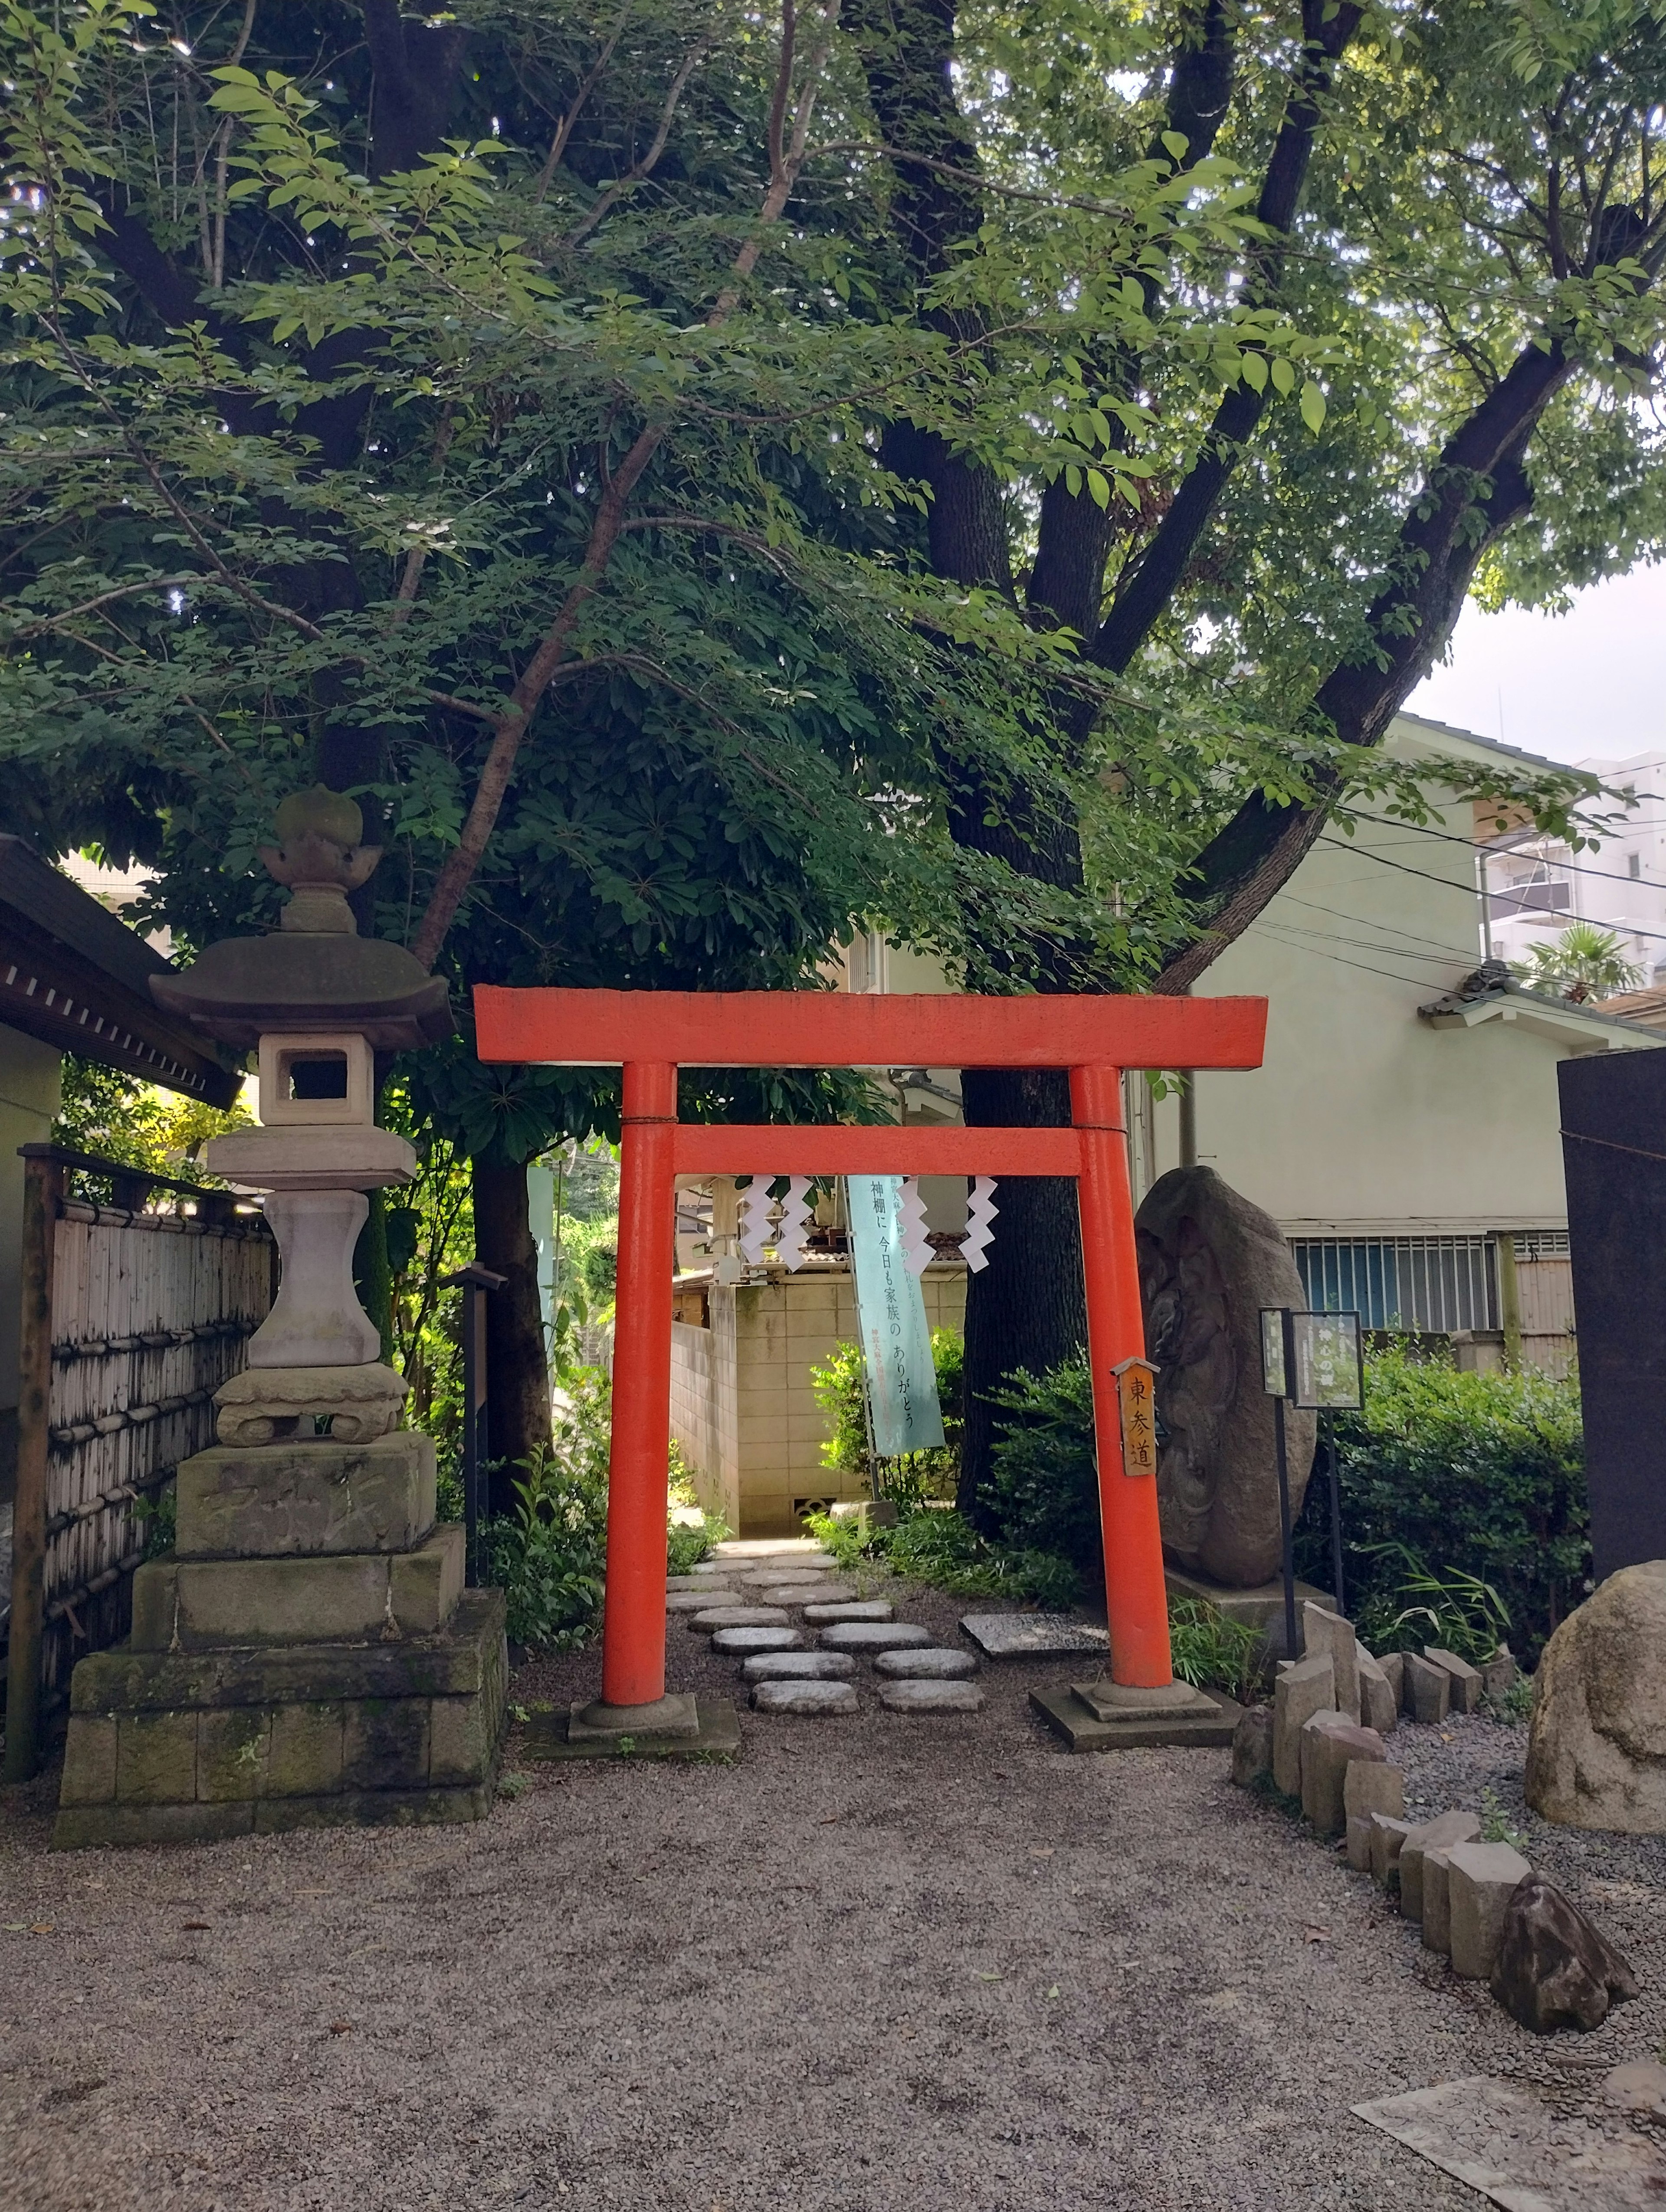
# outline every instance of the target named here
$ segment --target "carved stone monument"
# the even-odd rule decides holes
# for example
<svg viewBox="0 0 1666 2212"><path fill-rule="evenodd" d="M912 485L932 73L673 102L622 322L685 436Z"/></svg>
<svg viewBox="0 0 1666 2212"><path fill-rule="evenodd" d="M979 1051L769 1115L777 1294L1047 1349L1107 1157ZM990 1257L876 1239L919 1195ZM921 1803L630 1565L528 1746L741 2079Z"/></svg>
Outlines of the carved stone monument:
<svg viewBox="0 0 1666 2212"><path fill-rule="evenodd" d="M1243 1590L1272 1583L1282 1564L1273 1401L1262 1389L1259 1314L1263 1307L1306 1308L1306 1294L1279 1224L1205 1166L1173 1170L1157 1180L1138 1211L1135 1224L1148 1357L1158 1364L1159 1517L1165 1553L1177 1566L1215 1584ZM1299 1515L1315 1449L1316 1415L1287 1406L1286 1417L1292 1516Z"/></svg>
<svg viewBox="0 0 1666 2212"><path fill-rule="evenodd" d="M277 933L212 945L189 971L156 979L156 996L211 1038L259 1052L261 1126L212 1140L207 1164L240 1189L263 1193L283 1260L279 1297L249 1345L249 1364L216 1393L218 1444L180 1465L175 1552L137 1570L130 1642L82 1660L75 1671L56 1845L204 1838L325 1822L472 1820L489 1807L505 1711L507 1662L501 1593L464 1589L463 1529L435 1523L435 1456L429 1437L398 1427L405 1392L353 1286L352 1256L373 1188L409 1182L416 1163L406 1141L374 1124L374 1055L441 1038L453 1026L445 987L396 944L359 939L345 894L368 878L380 854L363 845L359 807L320 787L278 809L279 846L261 857L291 892Z"/></svg>

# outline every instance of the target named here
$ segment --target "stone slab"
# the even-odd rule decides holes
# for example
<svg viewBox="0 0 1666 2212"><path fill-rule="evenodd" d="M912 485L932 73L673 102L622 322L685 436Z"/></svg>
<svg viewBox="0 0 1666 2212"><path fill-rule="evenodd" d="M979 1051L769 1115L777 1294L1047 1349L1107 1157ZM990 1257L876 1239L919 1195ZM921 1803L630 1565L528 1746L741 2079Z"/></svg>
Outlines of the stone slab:
<svg viewBox="0 0 1666 2212"><path fill-rule="evenodd" d="M1271 1706L1264 1704L1245 1709L1235 1730L1231 1748L1231 1779L1237 1787L1252 1789L1262 1777L1272 1779L1273 1714Z"/></svg>
<svg viewBox="0 0 1666 2212"><path fill-rule="evenodd" d="M1450 1852L1458 1845L1426 1847L1422 1857L1421 1937L1424 1947L1440 1954L1450 1954Z"/></svg>
<svg viewBox="0 0 1666 2212"><path fill-rule="evenodd" d="M971 1683L940 1680L881 1680L878 1692L880 1703L890 1711L909 1715L929 1715L981 1711L985 1703L984 1692Z"/></svg>
<svg viewBox="0 0 1666 2212"><path fill-rule="evenodd" d="M1444 1670L1450 1675L1449 1711L1467 1714L1479 1711L1486 1684L1481 1671L1447 1649L1426 1645L1423 1655L1425 1661Z"/></svg>
<svg viewBox="0 0 1666 2212"><path fill-rule="evenodd" d="M1031 1708L1076 1753L1173 1746L1231 1747L1243 1709L1221 1692L1207 1692L1217 1710L1215 1717L1147 1718L1110 1723L1099 1721L1070 1687L1061 1685L1031 1690Z"/></svg>
<svg viewBox="0 0 1666 2212"><path fill-rule="evenodd" d="M758 1654L744 1662L741 1676L746 1682L833 1680L847 1679L857 1673L856 1662L848 1656L835 1652L792 1650Z"/></svg>
<svg viewBox="0 0 1666 2212"><path fill-rule="evenodd" d="M177 1559L272 1557L410 1550L426 1539L435 1522L436 1474L434 1442L420 1431L401 1431L360 1445L345 1445L329 1439L245 1448L216 1446L183 1461L177 1470Z"/></svg>
<svg viewBox="0 0 1666 2212"><path fill-rule="evenodd" d="M819 1627L849 1622L889 1622L894 1619L894 1607L889 1601L879 1600L811 1603L803 1609L806 1625Z"/></svg>
<svg viewBox="0 0 1666 2212"><path fill-rule="evenodd" d="M1341 1711L1318 1714L1310 1717L1301 1731L1300 1749L1303 1810L1318 1836L1334 1837L1343 1833L1346 1824L1345 1786L1348 1770L1355 1761L1382 1762L1385 1757L1384 1746L1376 1732L1351 1723Z"/></svg>
<svg viewBox="0 0 1666 2212"><path fill-rule="evenodd" d="M1332 1662L1335 1683L1334 1705L1356 1724L1361 1721L1360 1690L1356 1639L1353 1625L1329 1608L1310 1601L1304 1604L1299 1614L1305 1656L1329 1656Z"/></svg>
<svg viewBox="0 0 1666 2212"><path fill-rule="evenodd" d="M668 1618L695 1614L714 1609L727 1602L739 1605L743 1601L739 1593L724 1590L710 1592L690 1589L668 1589L666 1601Z"/></svg>
<svg viewBox="0 0 1666 2212"><path fill-rule="evenodd" d="M1371 1831L1370 1862L1373 1881L1386 1892L1398 1889L1400 1879L1400 1861L1406 1838L1411 1833L1413 1825L1402 1818L1374 1814L1368 1816Z"/></svg>
<svg viewBox="0 0 1666 2212"><path fill-rule="evenodd" d="M1419 1921L1422 1916L1423 1856L1430 1847L1481 1839L1481 1824L1478 1815L1468 1812L1450 1811L1412 1827L1404 1840L1399 1859L1401 1908L1403 1917Z"/></svg>
<svg viewBox="0 0 1666 2212"><path fill-rule="evenodd" d="M1403 1680L1402 1703L1408 1714L1418 1723L1437 1725L1448 1717L1452 1679L1447 1669L1409 1651L1403 1656Z"/></svg>
<svg viewBox="0 0 1666 2212"><path fill-rule="evenodd" d="M790 1607L856 1601L856 1586L827 1577L791 1583L761 1583L752 1595L752 1601Z"/></svg>
<svg viewBox="0 0 1666 2212"><path fill-rule="evenodd" d="M521 1756L529 1760L562 1761L571 1759L634 1758L665 1760L690 1759L698 1761L737 1755L742 1747L739 1718L732 1698L701 1695L696 1698L697 1733L690 1736L654 1736L593 1738L569 1742L568 1736L569 1712L534 1713L522 1728L518 1747Z"/></svg>
<svg viewBox="0 0 1666 2212"><path fill-rule="evenodd" d="M769 1715L808 1717L851 1717L860 1711L855 1692L849 1682L818 1680L777 1681L759 1682L751 1692L751 1705L756 1711Z"/></svg>
<svg viewBox="0 0 1666 2212"><path fill-rule="evenodd" d="M740 1657L789 1651L801 1648L800 1633L791 1627L741 1626L717 1630L711 1638L712 1650L717 1655Z"/></svg>
<svg viewBox="0 0 1666 2212"><path fill-rule="evenodd" d="M1362 1723L1384 1735L1397 1726L1399 1713L1399 1691L1380 1663L1362 1646L1356 1644L1356 1664L1359 1674Z"/></svg>
<svg viewBox="0 0 1666 2212"><path fill-rule="evenodd" d="M1484 1979L1491 1975L1501 1941L1505 1908L1517 1884L1533 1872L1529 1863L1514 1847L1504 1843L1468 1842L1450 1845L1446 1851L1450 1950L1453 1972L1464 1978Z"/></svg>
<svg viewBox="0 0 1666 2212"><path fill-rule="evenodd" d="M1094 1624L1074 1621L1066 1616L1041 1613L1005 1613L963 1616L959 1626L988 1658L1016 1659L1106 1652L1109 1649L1109 1631Z"/></svg>
<svg viewBox="0 0 1666 2212"><path fill-rule="evenodd" d="M1273 1771L1277 1790L1290 1798L1298 1797L1301 1790L1300 1738L1304 1723L1316 1712L1335 1710L1334 1669L1328 1656L1317 1656L1286 1665L1274 1682L1274 1711Z"/></svg>
<svg viewBox="0 0 1666 2212"><path fill-rule="evenodd" d="M729 1628L782 1626L788 1623L785 1609L757 1606L733 1605L709 1607L687 1617L684 1624L696 1633L709 1634Z"/></svg>
<svg viewBox="0 0 1666 2212"><path fill-rule="evenodd" d="M978 1664L971 1655L954 1649L927 1648L880 1652L873 1662L875 1676L899 1680L963 1680L975 1676Z"/></svg>
<svg viewBox="0 0 1666 2212"><path fill-rule="evenodd" d="M1343 1783L1344 1811L1349 1818L1380 1814L1397 1819L1404 1818L1404 1771L1383 1760L1361 1759L1348 1763Z"/></svg>
<svg viewBox="0 0 1666 2212"><path fill-rule="evenodd" d="M1177 1678L1159 1687L1138 1687L1117 1684L1107 1673L1091 1680L1074 1681L1070 1686L1077 1698L1100 1721L1114 1723L1140 1720L1213 1717L1213 1708L1210 1694Z"/></svg>
<svg viewBox="0 0 1666 2212"><path fill-rule="evenodd" d="M1603 2106L1599 2087L1590 2104L1583 2103L1578 2078L1542 2085L1516 2080L1470 2076L1351 2107L1354 2114L1507 2212L1620 2212L1666 2201L1666 2148L1657 2133L1636 2130Z"/></svg>
<svg viewBox="0 0 1666 2212"><path fill-rule="evenodd" d="M135 1573L131 1644L135 1650L196 1650L287 1644L338 1644L380 1638L389 1631L431 1634L447 1620L462 1590L464 1532L459 1524L441 1524L416 1551L206 1560L167 1559L145 1563Z"/></svg>
<svg viewBox="0 0 1666 2212"><path fill-rule="evenodd" d="M864 1655L906 1647L928 1648L933 1641L929 1629L906 1623L846 1622L836 1624L819 1631L819 1642L823 1649Z"/></svg>

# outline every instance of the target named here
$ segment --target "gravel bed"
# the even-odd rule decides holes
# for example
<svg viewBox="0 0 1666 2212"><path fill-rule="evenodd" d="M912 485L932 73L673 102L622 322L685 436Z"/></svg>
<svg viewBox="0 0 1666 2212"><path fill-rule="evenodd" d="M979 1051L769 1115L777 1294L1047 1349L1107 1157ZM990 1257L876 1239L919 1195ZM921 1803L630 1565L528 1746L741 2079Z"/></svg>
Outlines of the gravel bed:
<svg viewBox="0 0 1666 2212"><path fill-rule="evenodd" d="M925 1721L885 1713L863 1664L858 1721L770 1719L746 1711L737 1667L673 1626L672 1681L739 1698L745 1753L732 1764L532 1764L510 1745L526 1785L478 1827L411 1832L326 1831L181 1850L47 1853L51 1781L0 1796L0 2195L5 2212L1474 2212L1476 2196L1348 2114L1353 2101L1543 2059L1484 1993L1451 1982L1375 1891L1289 1820L1230 1787L1224 1750L1069 1756L1027 1711L1030 1686L1081 1674L1083 1662L984 1667L985 1711ZM522 1668L513 1694L523 1706L593 1694L598 1662L590 1652ZM1605 2061L1651 2054L1660 2025L1652 1996L1589 2040ZM1408 1729L1395 1744L1418 1787L1462 1798L1440 1768L1453 1744ZM961 1601L894 1584L900 1613L956 1644ZM1602 1915L1652 1981L1654 1962L1618 1909Z"/></svg>

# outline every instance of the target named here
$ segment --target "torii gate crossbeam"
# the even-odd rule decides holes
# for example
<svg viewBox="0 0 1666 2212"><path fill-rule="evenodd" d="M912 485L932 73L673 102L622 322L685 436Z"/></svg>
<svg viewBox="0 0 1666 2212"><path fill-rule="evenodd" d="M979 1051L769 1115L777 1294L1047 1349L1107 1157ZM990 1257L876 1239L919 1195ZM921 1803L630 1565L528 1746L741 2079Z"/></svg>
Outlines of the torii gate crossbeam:
<svg viewBox="0 0 1666 2212"><path fill-rule="evenodd" d="M1267 1002L1245 999L616 992L477 987L473 994L478 1056L485 1062L622 1066L624 1078L602 1703L647 1732L666 1698L665 1486L668 1450L672 1321L666 1228L678 1173L1043 1175L1076 1180L1081 1222L1112 1677L1118 1685L1155 1689L1172 1680L1155 1478L1124 1472L1116 1367L1145 1352L1120 1081L1124 1068L1254 1068L1262 1061ZM676 1119L678 1066L902 1066L1067 1068L1073 1117L1069 1129L682 1124Z"/></svg>

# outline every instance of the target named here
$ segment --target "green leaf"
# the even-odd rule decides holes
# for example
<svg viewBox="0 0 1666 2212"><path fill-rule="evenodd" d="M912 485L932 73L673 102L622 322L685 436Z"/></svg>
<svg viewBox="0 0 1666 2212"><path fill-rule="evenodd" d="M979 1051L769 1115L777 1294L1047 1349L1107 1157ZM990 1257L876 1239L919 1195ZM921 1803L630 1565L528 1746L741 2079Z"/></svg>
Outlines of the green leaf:
<svg viewBox="0 0 1666 2212"><path fill-rule="evenodd" d="M1300 414L1309 430L1316 434L1320 430L1325 419L1327 404L1324 392L1316 382L1308 380L1303 386L1299 402Z"/></svg>

